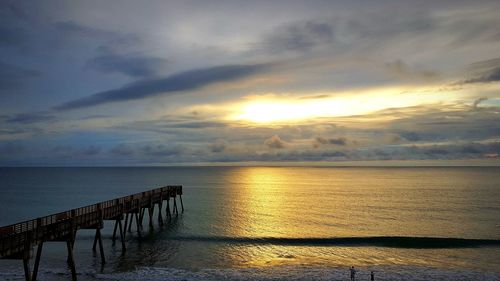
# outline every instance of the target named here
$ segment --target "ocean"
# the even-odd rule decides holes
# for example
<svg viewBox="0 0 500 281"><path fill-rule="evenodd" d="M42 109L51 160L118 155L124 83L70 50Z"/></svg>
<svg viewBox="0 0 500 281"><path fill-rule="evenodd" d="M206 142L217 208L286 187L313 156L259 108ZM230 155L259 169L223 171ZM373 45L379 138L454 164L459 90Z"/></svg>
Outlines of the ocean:
<svg viewBox="0 0 500 281"><path fill-rule="evenodd" d="M183 185L184 213L160 226L156 220L152 229L145 223L141 238L133 231L127 235L127 251L122 253L120 243L113 244L110 238L113 228L112 222L106 222L103 232L107 264L101 266L99 255L92 252L93 230L79 230L75 246L75 258L79 280L349 280L349 267L355 266L358 280L369 280L369 272L374 270L375 280L500 280L500 167L130 167L126 168L0 168L0 225L6 225L166 185ZM38 280L70 280L65 243L49 242L44 245ZM25 280L21 261L0 260L0 280Z"/></svg>

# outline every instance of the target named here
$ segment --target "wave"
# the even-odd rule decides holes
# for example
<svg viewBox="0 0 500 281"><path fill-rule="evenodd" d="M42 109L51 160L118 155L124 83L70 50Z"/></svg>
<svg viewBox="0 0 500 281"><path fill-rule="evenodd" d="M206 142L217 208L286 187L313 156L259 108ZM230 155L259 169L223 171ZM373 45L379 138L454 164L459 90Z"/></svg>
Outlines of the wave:
<svg viewBox="0 0 500 281"><path fill-rule="evenodd" d="M314 280L320 281L345 280L348 275L348 267L328 267L275 266L262 268L246 268L202 269L192 270L156 267L138 267L134 270L125 272L114 272L104 273L97 271L88 271L79 273L78 280L83 281L162 281L166 280L175 281L248 281L260 280L265 281L291 281ZM357 267L357 275L362 280L368 280L370 272L374 269L376 280L396 281L403 280L425 281L432 280L450 281L467 280L477 280L500 281L500 272L489 272L466 269L443 269L426 267L406 266L377 266L375 267ZM67 269L59 270L41 270L39 277L44 280L62 281L69 280L70 276ZM0 281L15 280L24 280L24 274L20 270L15 273L0 272Z"/></svg>
<svg viewBox="0 0 500 281"><path fill-rule="evenodd" d="M317 268L290 266L282 267L233 269L202 269L194 271L177 269L157 268L153 267L139 268L132 272L121 274L106 275L106 274L96 276L98 281L126 281L130 280L153 281L167 280L176 281L247 281L261 280L264 281L292 281L315 280L321 281L340 280L345 280L348 274L348 269L344 267L340 268ZM446 270L430 268L408 267L410 266L396 267L391 267L385 266L376 268L376 280L396 281L403 280L425 281L432 280L450 281L467 280L479 280L500 281L500 274L495 272L482 272L470 270ZM360 280L368 280L370 272L374 268L363 268L357 267L357 275Z"/></svg>
<svg viewBox="0 0 500 281"><path fill-rule="evenodd" d="M476 239L443 237L417 237L395 236L348 237L317 237L299 238L277 237L241 237L219 236L176 236L168 238L170 240L204 242L229 243L246 244L273 245L298 246L377 246L382 247L405 248L457 248L486 247L491 246L496 247L500 246L500 239Z"/></svg>

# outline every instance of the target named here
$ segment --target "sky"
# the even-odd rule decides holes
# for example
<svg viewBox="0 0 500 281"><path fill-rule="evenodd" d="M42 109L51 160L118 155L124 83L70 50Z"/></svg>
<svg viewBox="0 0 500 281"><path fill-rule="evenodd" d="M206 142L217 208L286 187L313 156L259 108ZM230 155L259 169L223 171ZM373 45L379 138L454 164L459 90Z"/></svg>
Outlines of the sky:
<svg viewBox="0 0 500 281"><path fill-rule="evenodd" d="M50 166L157 165L216 163L354 163L365 161L484 161L500 164L500 1L360 1L124 1L4 1L0 5L0 166Z"/></svg>

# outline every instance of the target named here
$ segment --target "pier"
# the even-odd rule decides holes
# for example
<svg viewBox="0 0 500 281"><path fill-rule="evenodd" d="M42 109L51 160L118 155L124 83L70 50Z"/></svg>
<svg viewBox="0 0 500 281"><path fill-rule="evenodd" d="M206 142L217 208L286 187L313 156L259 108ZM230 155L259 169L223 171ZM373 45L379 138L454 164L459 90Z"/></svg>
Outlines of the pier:
<svg viewBox="0 0 500 281"><path fill-rule="evenodd" d="M145 213L148 212L150 226L152 226L156 206L159 224L164 224L163 211L166 219L171 219L173 215L178 216L179 212L176 198L179 197L181 212L185 211L182 200L182 186L166 186L147 191L70 210L6 226L0 228L0 259L11 259L22 260L26 281L36 281L40 259L44 242L66 242L68 256L67 260L73 281L77 280L75 261L73 254L73 249L77 231L81 229L95 229L95 236L92 250L96 251L98 245L102 264L106 263L102 241L101 230L104 226L104 220L114 221L114 228L112 238L113 242L119 237L121 243L122 251L126 251L125 237L127 230L131 230L132 223L135 221L138 236L140 237ZM30 260L33 256L35 246L36 252L33 269L31 269Z"/></svg>

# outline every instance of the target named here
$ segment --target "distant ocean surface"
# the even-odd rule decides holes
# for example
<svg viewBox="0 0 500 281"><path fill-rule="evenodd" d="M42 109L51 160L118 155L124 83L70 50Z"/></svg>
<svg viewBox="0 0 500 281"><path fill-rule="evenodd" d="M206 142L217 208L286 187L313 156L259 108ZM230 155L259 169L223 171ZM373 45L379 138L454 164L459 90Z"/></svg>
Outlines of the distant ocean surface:
<svg viewBox="0 0 500 281"><path fill-rule="evenodd" d="M5 225L166 185L183 185L185 213L160 227L155 219L154 230L144 224L143 238L138 238L134 228L127 238L127 252L122 256L120 244L113 245L110 238L113 228L112 222L106 223L103 234L107 263L102 269L99 256L92 253L93 230L79 230L75 247L75 257L80 280L349 280L348 268L352 265L358 269L357 280L369 280L369 271L374 270L376 280L500 280L500 167L271 167L136 167L130 168L0 168L0 225ZM38 280L70 280L64 243L45 243ZM21 261L0 260L0 280L24 280ZM419 239L419 237L443 238L437 240Z"/></svg>

